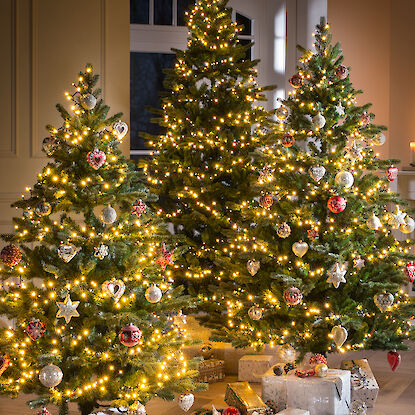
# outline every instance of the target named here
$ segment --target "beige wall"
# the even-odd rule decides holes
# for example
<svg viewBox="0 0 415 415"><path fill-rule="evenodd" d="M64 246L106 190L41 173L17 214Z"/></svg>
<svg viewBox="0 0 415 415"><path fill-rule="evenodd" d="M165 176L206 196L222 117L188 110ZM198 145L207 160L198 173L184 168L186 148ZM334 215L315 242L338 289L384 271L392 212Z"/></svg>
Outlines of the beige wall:
<svg viewBox="0 0 415 415"><path fill-rule="evenodd" d="M60 126L61 120L54 105L59 102L65 103L63 94L76 79L77 73L89 62L93 64L96 71L101 74L101 86L104 91L104 97L113 112L124 111L124 120L129 123L129 2L125 0L75 0L67 1L45 0L2 0L0 18L1 53L3 60L0 70L0 122L2 126L0 141L0 233L9 230L11 226L11 216L16 213L8 205L20 197L26 186L33 185L37 173L47 161L40 145L46 134L45 125L49 123ZM124 140L124 148L129 149L129 137Z"/></svg>

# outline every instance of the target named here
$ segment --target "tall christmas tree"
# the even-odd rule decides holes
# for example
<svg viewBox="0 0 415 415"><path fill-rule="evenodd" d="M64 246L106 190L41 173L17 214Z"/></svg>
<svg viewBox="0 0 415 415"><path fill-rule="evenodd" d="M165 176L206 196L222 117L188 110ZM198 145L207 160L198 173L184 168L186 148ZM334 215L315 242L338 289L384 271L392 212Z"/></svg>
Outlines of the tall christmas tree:
<svg viewBox="0 0 415 415"><path fill-rule="evenodd" d="M227 277L227 268L236 250L232 242L242 227L240 210L244 201L254 197L248 178L251 170L249 154L260 144L260 135L251 133L253 125L265 122L267 112L254 102L264 100L263 91L269 88L260 88L256 82L256 61L246 60L246 51L251 45L241 45L238 40L238 34L242 28L232 21L232 10L226 7L227 0L200 0L188 18L189 37L187 50L175 50L178 58L173 69L169 71L165 84L168 92L163 99L161 125L167 129L167 133L159 137L149 137L151 146L155 148L153 157L143 163L150 189L160 196L156 204L158 214L165 215L173 224L177 233L186 237L188 251L179 260L182 281L187 281L190 290L208 303L215 295L218 282Z"/></svg>
<svg viewBox="0 0 415 415"><path fill-rule="evenodd" d="M216 328L215 339L232 340L235 345L261 347L266 344L291 346L299 352L330 352L366 349L407 349L404 340L412 337L409 319L415 313L415 307L401 288L415 277L411 246L414 242L404 236L414 230L414 222L404 207L406 203L390 190L387 183L397 177L396 160L381 160L373 147L384 143L383 127L373 124L374 114L369 113L370 104L359 106L355 101L361 92L353 89L339 44L332 45L328 26L322 19L315 36L315 53L303 49L297 73L289 81L294 88L276 111L280 124L273 134L264 137L263 146L256 154L257 175L250 185L262 199L259 204L253 200L244 206L243 213L252 224L245 236L245 242L228 272L239 273L232 285L224 280L218 290L217 308L227 310L226 325L220 326L223 316L211 315L211 325ZM245 272L238 272L246 266Z"/></svg>
<svg viewBox="0 0 415 415"><path fill-rule="evenodd" d="M158 217L152 215L147 204L155 199L147 190L133 164L124 157L118 147L128 128L120 119L121 113L107 118L109 109L99 97L100 90L95 88L99 78L88 64L85 71L80 73L73 93L65 93L72 108L56 105L64 121L60 128L47 127L51 136L44 140L43 147L50 159L28 196L13 205L23 210L22 216L14 219L15 234L3 236L10 244L1 251L3 290L1 294L0 312L14 322L9 328L0 330L1 374L1 392L16 396L19 392L39 394L39 398L30 403L32 407L54 403L60 407L60 415L68 414L68 402L77 402L83 415L88 414L105 400L145 414L144 405L154 396L172 400L175 392L184 393L199 387L192 380L197 362L186 360L180 348L191 342L176 314L183 307L188 308L192 303L180 288L173 288L175 255L180 253L178 242L160 225Z"/></svg>

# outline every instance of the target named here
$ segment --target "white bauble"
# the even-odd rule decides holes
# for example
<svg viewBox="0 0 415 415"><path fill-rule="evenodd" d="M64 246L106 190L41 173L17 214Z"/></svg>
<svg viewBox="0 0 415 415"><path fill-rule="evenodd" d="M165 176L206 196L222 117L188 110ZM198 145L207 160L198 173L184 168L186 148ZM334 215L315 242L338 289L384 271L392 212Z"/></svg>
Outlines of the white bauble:
<svg viewBox="0 0 415 415"><path fill-rule="evenodd" d="M61 369L57 366L53 364L49 364L41 369L39 373L39 379L42 384L44 386L49 388L57 386L62 380L63 376L63 373Z"/></svg>
<svg viewBox="0 0 415 415"><path fill-rule="evenodd" d="M155 285L153 285L147 289L145 293L145 296L148 302L149 301L151 303L156 303L160 301L162 297L162 292L160 288Z"/></svg>
<svg viewBox="0 0 415 415"><path fill-rule="evenodd" d="M366 221L366 223L369 229L376 230L378 230L382 225L380 219L373 213L371 217Z"/></svg>
<svg viewBox="0 0 415 415"><path fill-rule="evenodd" d="M111 224L115 222L117 218L117 214L114 208L113 208L109 205L102 210L101 215L101 220L106 224Z"/></svg>
<svg viewBox="0 0 415 415"><path fill-rule="evenodd" d="M338 185L343 186L347 189L353 186L354 180L353 174L347 171L339 171L334 179L334 182Z"/></svg>
<svg viewBox="0 0 415 415"><path fill-rule="evenodd" d="M376 136L377 137L372 138L371 142L375 145L377 146L381 146L386 142L386 138L384 134L382 133L381 133Z"/></svg>
<svg viewBox="0 0 415 415"><path fill-rule="evenodd" d="M399 228L403 233L408 234L414 231L415 227L415 220L408 216L403 220L405 220L405 224L401 224Z"/></svg>
<svg viewBox="0 0 415 415"><path fill-rule="evenodd" d="M312 122L314 127L320 129L324 127L326 123L326 120L323 115L320 112L312 118Z"/></svg>
<svg viewBox="0 0 415 415"><path fill-rule="evenodd" d="M327 377L328 371L328 366L324 363L320 363L316 365L314 369L316 374L316 376L321 377L319 378Z"/></svg>
<svg viewBox="0 0 415 415"><path fill-rule="evenodd" d="M95 96L91 94L87 94L83 96L82 96L80 100L80 102L83 108L87 110L91 110L96 106L97 100Z"/></svg>
<svg viewBox="0 0 415 415"><path fill-rule="evenodd" d="M280 362L289 363L294 362L296 358L296 354L295 350L292 346L288 344L284 344L284 345L279 346L276 353L277 357Z"/></svg>

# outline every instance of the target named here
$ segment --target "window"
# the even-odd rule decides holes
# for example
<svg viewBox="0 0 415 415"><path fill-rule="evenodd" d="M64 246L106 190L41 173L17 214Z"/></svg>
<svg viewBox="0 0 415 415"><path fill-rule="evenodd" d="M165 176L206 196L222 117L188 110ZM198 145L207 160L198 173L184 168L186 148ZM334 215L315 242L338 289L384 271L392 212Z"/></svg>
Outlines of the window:
<svg viewBox="0 0 415 415"><path fill-rule="evenodd" d="M247 45L254 41L253 30L253 20L246 16L236 11L234 20L235 20L237 24L243 26L242 30L239 34L239 41L241 45ZM246 55L246 59L252 59L253 53L253 46L247 50Z"/></svg>

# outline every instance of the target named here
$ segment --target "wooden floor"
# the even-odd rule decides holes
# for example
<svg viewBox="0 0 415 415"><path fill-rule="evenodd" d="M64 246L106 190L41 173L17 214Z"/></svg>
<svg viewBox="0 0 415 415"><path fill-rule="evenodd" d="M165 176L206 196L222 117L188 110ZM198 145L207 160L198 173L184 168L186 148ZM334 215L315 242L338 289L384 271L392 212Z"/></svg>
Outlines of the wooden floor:
<svg viewBox="0 0 415 415"><path fill-rule="evenodd" d="M367 415L415 415L415 344L412 351L402 353L403 361L395 373L391 371L386 360L386 352L362 352L338 356L329 356L329 367L339 367L340 361L346 358L360 359L364 357L368 358L380 388L379 396L375 408L369 411ZM218 408L224 408L224 394L227 381L236 381L236 377L228 377L225 382L212 384L207 392L197 394L193 409L206 408L211 408L212 402ZM35 415L36 411L30 410L24 403L31 397L21 396L16 400L12 400L5 397L0 397L0 415ZM175 402L165 402L155 398L147 406L147 415L179 415L183 414ZM75 404L71 408L70 415L79 415ZM259 384L252 384L259 394L262 390ZM51 415L58 415L56 408L50 407Z"/></svg>

